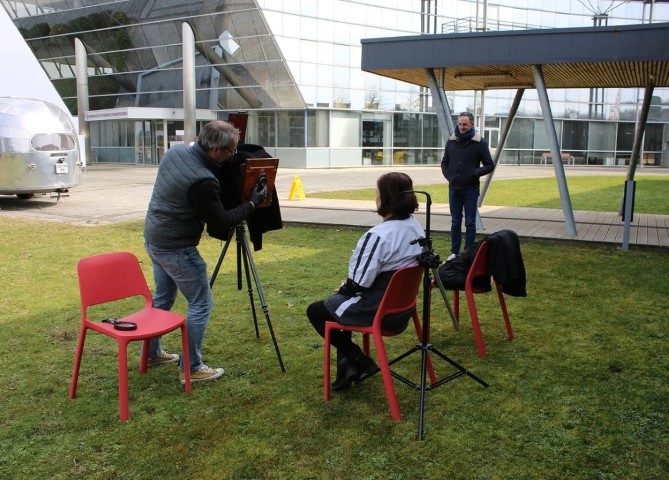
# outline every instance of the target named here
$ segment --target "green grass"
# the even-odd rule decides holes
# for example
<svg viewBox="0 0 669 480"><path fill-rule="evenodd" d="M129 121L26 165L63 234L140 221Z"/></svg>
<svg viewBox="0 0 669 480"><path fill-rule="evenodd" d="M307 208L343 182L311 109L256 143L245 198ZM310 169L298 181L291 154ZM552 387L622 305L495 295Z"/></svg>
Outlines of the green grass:
<svg viewBox="0 0 669 480"><path fill-rule="evenodd" d="M380 377L373 379L322 402L322 341L309 325L304 312L308 304L331 293L346 275L346 262L361 230L290 227L265 235L263 249L254 255L287 372L281 373L264 318L259 310L260 339L255 338L247 293L236 289L234 258L226 258L214 288L215 308L204 345L205 361L212 367L225 366L226 374L217 382L194 384L191 396L184 393L174 365L155 368L143 375L130 371L130 421L119 423L115 342L92 333L87 340L76 400L67 397L79 323L78 289L74 266L80 257L123 249L137 253L152 284L148 260L142 248L142 222L92 228L0 218L2 294L0 298L0 382L2 410L0 417L0 479L111 479L198 478L209 479L661 479L669 476L669 367L667 289L669 258L666 251L642 249L623 252L614 247L522 242L528 278L528 298L507 298L516 339L508 343L494 294L476 297L489 356L478 358L465 306L461 332L453 330L440 297L433 299L433 344L491 384L487 389L465 376L426 393L425 441L417 442L418 392L396 383L404 421L391 421ZM413 348L415 340L410 332L389 340L391 355ZM221 243L205 238L200 248L211 267L221 251ZM415 355L397 365L402 372L417 378L420 356ZM178 351L179 335L169 334L163 341L169 351ZM448 251L447 235L434 237L436 253ZM445 362L434 360L439 376L453 372ZM174 310L184 312L182 299Z"/></svg>
<svg viewBox="0 0 669 480"><path fill-rule="evenodd" d="M505 179L492 181L484 202L485 205L560 209L561 205L556 178L537 178L535 179ZM604 176L578 176L567 179L573 210L618 212L624 185L624 177ZM656 214L669 215L669 176L648 176L638 175L636 179L635 213ZM376 190L372 189L341 191L309 194L312 197L361 200L374 199ZM445 180L431 185L415 185L416 189L428 191L434 203L448 203L448 186Z"/></svg>

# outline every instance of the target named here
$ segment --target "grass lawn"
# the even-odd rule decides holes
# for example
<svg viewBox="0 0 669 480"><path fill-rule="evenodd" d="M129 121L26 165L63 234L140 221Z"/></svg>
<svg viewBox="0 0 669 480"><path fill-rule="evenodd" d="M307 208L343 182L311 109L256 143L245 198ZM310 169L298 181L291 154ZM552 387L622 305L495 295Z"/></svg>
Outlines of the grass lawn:
<svg viewBox="0 0 669 480"><path fill-rule="evenodd" d="M255 338L247 292L237 290L234 258L227 258L214 287L215 309L204 344L205 361L212 367L225 366L226 374L219 381L193 385L192 395L185 395L174 365L158 367L143 375L130 371L130 421L119 423L115 342L96 334L88 335L76 400L67 397L79 323L78 289L74 266L80 257L123 249L138 255L152 284L148 259L142 248L142 222L90 228L1 218L0 270L4 288L0 297L0 386L2 393L0 479L152 479L159 478L248 479L658 479L669 478L669 368L667 288L669 259L666 251L641 249L623 252L614 247L522 242L528 278L527 298L506 298L516 338L507 342L495 294L476 297L489 356L478 358L464 301L462 329L454 332L440 296L433 299L433 345L491 384L487 389L465 376L426 393L425 441L417 442L418 392L395 382L404 421L391 421L380 376L333 396L328 404L322 400L322 343L303 313L309 303L330 294L346 276L347 260L361 230L349 229L288 227L265 235L263 249L254 255L287 372L281 373L263 315L259 309L260 340ZM212 269L221 251L221 243L204 238L200 250ZM391 354L404 352L416 344L410 331L389 341ZM417 379L420 356L414 355L397 365L400 371ZM447 234L433 237L437 254L448 251ZM170 334L163 339L166 349L178 352L179 334ZM439 377L453 372L444 361L434 360ZM184 312L184 301L178 300L175 311Z"/></svg>
<svg viewBox="0 0 669 480"><path fill-rule="evenodd" d="M521 207L548 208L561 209L561 203L556 178L520 179L496 179L492 181L483 205ZM617 212L621 201L625 177L609 176L576 176L568 178L567 183L573 210ZM669 215L669 176L636 175L635 213ZM375 192L373 188L360 190L328 192L310 194L311 197L364 200L374 199ZM448 203L448 184L441 177L435 184L425 185L416 185L415 189L429 190L433 203Z"/></svg>

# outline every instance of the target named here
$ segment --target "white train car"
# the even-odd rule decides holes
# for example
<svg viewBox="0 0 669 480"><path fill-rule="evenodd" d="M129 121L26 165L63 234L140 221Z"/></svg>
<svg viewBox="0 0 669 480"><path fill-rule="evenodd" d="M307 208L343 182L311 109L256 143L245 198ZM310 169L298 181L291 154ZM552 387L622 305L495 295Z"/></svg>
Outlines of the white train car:
<svg viewBox="0 0 669 480"><path fill-rule="evenodd" d="M63 193L80 184L81 177L82 157L75 127L70 117L59 107L47 101L35 99L7 97L0 97L0 195L15 195L23 199L31 198L34 194L54 192Z"/></svg>

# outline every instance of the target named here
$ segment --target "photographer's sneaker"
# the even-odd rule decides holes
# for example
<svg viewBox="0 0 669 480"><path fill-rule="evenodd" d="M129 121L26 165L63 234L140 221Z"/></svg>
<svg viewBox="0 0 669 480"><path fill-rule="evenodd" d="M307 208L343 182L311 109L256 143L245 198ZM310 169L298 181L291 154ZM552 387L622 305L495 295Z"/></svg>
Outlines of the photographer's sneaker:
<svg viewBox="0 0 669 480"><path fill-rule="evenodd" d="M458 254L452 253L447 257L446 261L449 261L454 259L458 256L456 255Z"/></svg>
<svg viewBox="0 0 669 480"><path fill-rule="evenodd" d="M191 382L196 382L214 380L220 377L224 374L224 368L217 368L213 369L204 364L202 364L198 369L190 373L191 378ZM179 379L182 384L185 384L185 375L183 371L179 375Z"/></svg>
<svg viewBox="0 0 669 480"><path fill-rule="evenodd" d="M180 356L177 354L171 354L161 350L157 356L148 358L148 367L178 362L180 360Z"/></svg>

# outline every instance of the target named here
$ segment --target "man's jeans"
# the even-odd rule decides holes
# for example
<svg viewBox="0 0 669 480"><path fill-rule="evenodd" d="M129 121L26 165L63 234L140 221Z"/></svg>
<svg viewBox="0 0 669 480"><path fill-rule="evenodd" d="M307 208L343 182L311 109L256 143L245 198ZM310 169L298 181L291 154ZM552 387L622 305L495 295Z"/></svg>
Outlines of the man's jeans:
<svg viewBox="0 0 669 480"><path fill-rule="evenodd" d="M479 196L479 192L478 188L467 188L465 189L449 189L449 203L451 218L451 253L455 254L459 254L461 245L461 229L463 210L465 219L465 249L475 243L476 234L476 223L477 201Z"/></svg>
<svg viewBox="0 0 669 480"><path fill-rule="evenodd" d="M146 242L145 247L153 265L153 271L156 288L153 297L154 308L170 311L175 301L178 290L185 296L188 305L186 317L190 368L191 372L197 369L202 365L201 347L205 332L213 306L213 301L209 284L206 264L200 255L196 247L188 247L177 249L161 249ZM151 340L149 350L149 357L157 355L160 350L160 337ZM178 368L183 371L183 357Z"/></svg>

